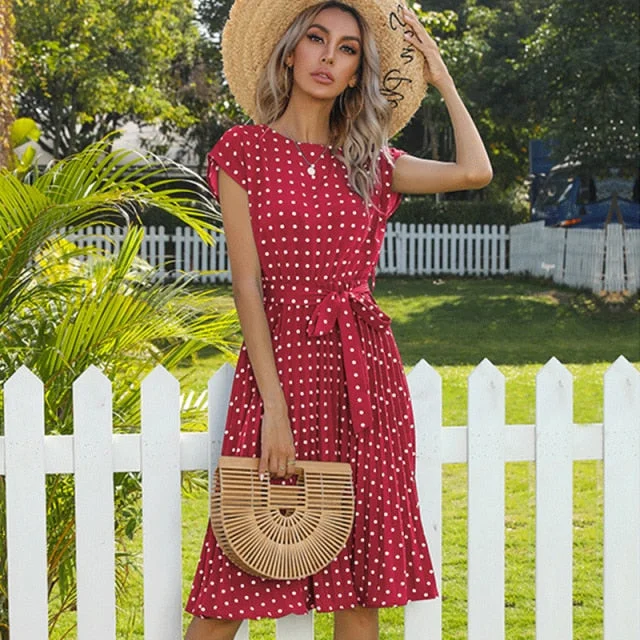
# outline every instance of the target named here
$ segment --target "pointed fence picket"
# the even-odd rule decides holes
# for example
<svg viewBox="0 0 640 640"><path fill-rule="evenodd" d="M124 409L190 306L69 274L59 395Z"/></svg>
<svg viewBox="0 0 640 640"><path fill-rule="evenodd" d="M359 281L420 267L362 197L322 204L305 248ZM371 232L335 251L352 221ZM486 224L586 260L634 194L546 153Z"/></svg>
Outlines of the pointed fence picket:
<svg viewBox="0 0 640 640"><path fill-rule="evenodd" d="M554 357L537 375L536 397L536 562L541 567L546 567L546 571L538 571L536 575L536 611L537 615L536 640L565 640L572 637L572 577L573 445L572 441L573 431L572 376Z"/></svg>
<svg viewBox="0 0 640 640"><path fill-rule="evenodd" d="M75 485L76 541L78 636L89 638L96 628L100 628L105 638L114 638L116 627L115 621L116 601L113 587L115 576L114 507L113 451L112 442L112 399L110 382L96 367L92 366L73 384L74 433L73 445Z"/></svg>
<svg viewBox="0 0 640 640"><path fill-rule="evenodd" d="M505 452L504 426L505 422L505 378L486 358L469 377L468 456L468 622L469 638L475 640L493 640L504 637L504 526L496 527L495 522L504 523L505 504L504 493L505 472L504 468Z"/></svg>
<svg viewBox="0 0 640 640"><path fill-rule="evenodd" d="M21 367L4 386L5 400L5 454L2 461L6 478L6 495L5 500L7 515L6 527L8 558L7 566L9 599L9 615L12 637L34 640L46 640L48 636L48 614L45 473L44 410L44 395L43 384L26 367Z"/></svg>
<svg viewBox="0 0 640 640"><path fill-rule="evenodd" d="M142 404L141 453L143 530L144 614L145 635L156 640L174 640L180 637L182 628L181 603L182 599L181 508L180 413L180 392L178 382L163 367L158 367L142 382L141 395Z"/></svg>
<svg viewBox="0 0 640 640"><path fill-rule="evenodd" d="M640 424L640 386L638 382L638 372L622 357L606 372L604 386L604 555L604 640L613 640L638 637L640 633Z"/></svg>
<svg viewBox="0 0 640 640"><path fill-rule="evenodd" d="M536 425L505 425L505 386L503 374L486 359L470 376L468 427L442 427L442 382L435 370L422 360L408 376L416 423L417 479L421 510L437 576L442 574L441 474L444 463L468 464L468 640L503 640L511 637L505 626L505 462L536 461L536 637L540 640L570 640L572 633L572 468L574 460L604 460L604 640L635 639L640 621L640 372L621 356L605 374L604 425L575 425L572 418L572 379L567 369L554 358L537 374ZM0 438L0 473L6 477L9 612L12 637L44 640L48 638L45 474L75 474L79 640L115 640L113 472L142 472L144 625L147 640L176 640L182 636L181 565L181 471L214 468L220 453L225 418L234 371L226 364L209 381L209 433L180 433L180 392L177 381L162 368L155 369L142 384L141 434L113 434L111 426L111 385L93 366L74 383L74 436L44 436L43 384L24 367L4 384L5 435ZM404 640L442 639L442 600L410 603L405 609ZM278 640L313 640L313 614L282 618L276 625ZM249 626L244 622L236 640L249 640Z"/></svg>

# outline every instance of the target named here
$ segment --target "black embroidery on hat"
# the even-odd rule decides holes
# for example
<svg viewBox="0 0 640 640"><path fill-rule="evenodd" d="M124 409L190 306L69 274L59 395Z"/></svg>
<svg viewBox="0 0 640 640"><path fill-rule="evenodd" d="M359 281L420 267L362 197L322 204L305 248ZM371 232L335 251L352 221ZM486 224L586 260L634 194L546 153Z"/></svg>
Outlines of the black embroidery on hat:
<svg viewBox="0 0 640 640"><path fill-rule="evenodd" d="M404 60L404 64L408 64L412 62L415 58L415 47L412 45L408 45L403 48L400 57Z"/></svg>
<svg viewBox="0 0 640 640"><path fill-rule="evenodd" d="M406 83L412 83L411 78L401 75L401 71L398 69L391 69L385 75L382 82L381 92L391 104L394 108L399 106L400 102L405 99L405 95L399 89Z"/></svg>
<svg viewBox="0 0 640 640"><path fill-rule="evenodd" d="M393 107L397 108L400 102L405 99L405 95L401 89L405 83L412 84L412 79L402 75L401 69L397 68L391 68L385 75L382 81L381 92ZM416 36L415 32L402 17L403 8L403 4L398 4L397 9L389 13L389 26L394 32L401 28L404 33L410 33ZM405 65L412 63L415 59L415 47L410 44L404 46L399 56L399 65Z"/></svg>

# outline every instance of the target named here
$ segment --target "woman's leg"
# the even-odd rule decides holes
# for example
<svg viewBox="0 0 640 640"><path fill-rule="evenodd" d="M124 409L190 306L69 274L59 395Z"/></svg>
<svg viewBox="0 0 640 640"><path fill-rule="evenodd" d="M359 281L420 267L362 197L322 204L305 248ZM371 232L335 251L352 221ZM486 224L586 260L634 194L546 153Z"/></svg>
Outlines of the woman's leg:
<svg viewBox="0 0 640 640"><path fill-rule="evenodd" d="M189 626L185 636L185 640L233 640L238 629L243 621L235 620L205 619L194 617Z"/></svg>
<svg viewBox="0 0 640 640"><path fill-rule="evenodd" d="M372 608L357 607L354 609L336 611L334 615L334 640L378 640L379 635L378 624L378 609Z"/></svg>

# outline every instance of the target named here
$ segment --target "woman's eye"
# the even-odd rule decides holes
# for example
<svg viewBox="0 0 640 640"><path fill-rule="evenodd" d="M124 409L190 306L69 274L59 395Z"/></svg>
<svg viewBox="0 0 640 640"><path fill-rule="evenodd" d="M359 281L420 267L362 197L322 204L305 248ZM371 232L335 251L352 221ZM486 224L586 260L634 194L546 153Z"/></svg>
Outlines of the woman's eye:
<svg viewBox="0 0 640 640"><path fill-rule="evenodd" d="M357 54L357 50L352 47L348 46L344 46L343 49L344 51L350 55L355 55Z"/></svg>
<svg viewBox="0 0 640 640"><path fill-rule="evenodd" d="M322 42L322 38L319 36L315 34L309 34L308 37L311 41L316 42Z"/></svg>

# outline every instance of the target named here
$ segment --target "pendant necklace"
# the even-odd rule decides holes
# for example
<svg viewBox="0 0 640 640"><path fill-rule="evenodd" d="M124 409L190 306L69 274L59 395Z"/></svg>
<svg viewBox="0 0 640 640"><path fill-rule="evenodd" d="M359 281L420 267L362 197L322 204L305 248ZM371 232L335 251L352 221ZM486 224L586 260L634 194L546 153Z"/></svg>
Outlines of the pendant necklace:
<svg viewBox="0 0 640 640"><path fill-rule="evenodd" d="M332 148L329 146L325 146L323 150L313 162L313 163L309 161L303 152L298 142L294 139L294 143L300 154L308 166L307 168L307 172L313 179L316 174L316 169L315 165L323 156L325 154L326 150Z"/></svg>

